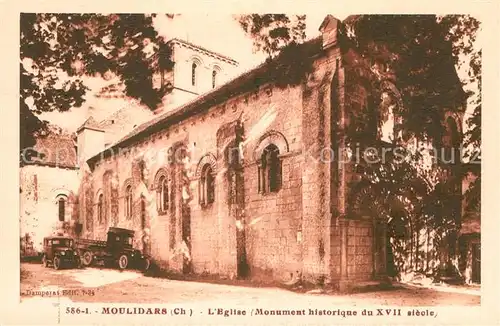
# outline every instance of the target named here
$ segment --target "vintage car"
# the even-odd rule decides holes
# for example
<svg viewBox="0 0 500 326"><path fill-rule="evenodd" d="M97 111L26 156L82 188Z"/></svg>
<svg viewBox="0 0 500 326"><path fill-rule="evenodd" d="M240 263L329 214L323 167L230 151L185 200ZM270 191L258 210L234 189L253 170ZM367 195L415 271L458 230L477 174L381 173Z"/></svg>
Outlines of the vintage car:
<svg viewBox="0 0 500 326"><path fill-rule="evenodd" d="M79 256L77 252L74 248L74 241L71 237L57 236L53 236L49 237L45 237L43 241L43 246L42 263L46 268L52 263L53 268L58 270L64 267L68 267L79 268L81 265L81 261Z"/></svg>
<svg viewBox="0 0 500 326"><path fill-rule="evenodd" d="M150 268L151 262L150 258L139 250L133 248L133 243L134 231L127 229L114 227L110 227L108 231L106 241L86 239L76 239L76 245L82 258L82 262L84 266L89 266L93 264L102 264L107 267L117 267L122 270L129 268L146 271Z"/></svg>

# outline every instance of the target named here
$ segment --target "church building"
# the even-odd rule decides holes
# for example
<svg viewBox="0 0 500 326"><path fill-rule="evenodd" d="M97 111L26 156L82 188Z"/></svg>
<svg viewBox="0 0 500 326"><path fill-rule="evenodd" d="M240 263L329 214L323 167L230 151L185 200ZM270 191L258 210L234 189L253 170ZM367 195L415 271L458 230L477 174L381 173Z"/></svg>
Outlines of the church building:
<svg viewBox="0 0 500 326"><path fill-rule="evenodd" d="M78 176L74 191L74 209L70 219L75 227L70 231L75 237L105 239L108 227L121 227L136 230L135 246L150 254L158 267L182 273L274 280L289 282L300 278L345 288L361 282L385 280L387 275L388 247L387 222L375 214L360 207L364 194L361 169L354 163L341 157L346 140L346 132L353 120L353 112L369 109L371 92L358 66L369 61L340 42L341 22L329 14L320 27L321 36L301 44L298 49L310 66L296 82L285 83L276 79L281 57L236 77L238 63L232 59L181 40L172 40L175 68L167 72L158 72L153 80L155 86L169 89L162 108L136 125L131 117L124 128L89 117L76 133ZM387 121L370 125L366 132L371 132L371 144L387 145L396 133L395 124L398 120L391 111L383 115ZM383 87L396 105L402 101L394 84L394 77L388 73L382 80Z"/></svg>
<svg viewBox="0 0 500 326"><path fill-rule="evenodd" d="M321 27L322 36L301 45L311 59L312 71L307 77L294 85L277 85L267 77L272 75L268 66L264 64L219 86L215 77L235 61L215 55L201 56L204 52L179 42L184 52L190 49L195 52L174 71L174 81L183 81L178 93L193 89L202 81L212 80L212 89L177 109L165 110L112 145L85 158L89 168L84 177L79 192L79 222L82 226L80 237L104 238L108 228L114 226L135 229L138 240L136 244L151 255L159 266L184 273L213 274L231 277L271 278L285 281L299 277L343 285L357 281L367 281L384 277L386 248L385 227L374 215L347 219L349 185L357 179L350 165L336 160L323 159L325 149L337 148L339 140L333 135L346 124L345 89L345 62L338 41L339 21L329 15ZM82 125L78 134L92 150L102 148L102 131L90 125ZM360 105L364 103L363 92L359 92L356 98ZM208 58L220 59L220 64L206 63Z"/></svg>

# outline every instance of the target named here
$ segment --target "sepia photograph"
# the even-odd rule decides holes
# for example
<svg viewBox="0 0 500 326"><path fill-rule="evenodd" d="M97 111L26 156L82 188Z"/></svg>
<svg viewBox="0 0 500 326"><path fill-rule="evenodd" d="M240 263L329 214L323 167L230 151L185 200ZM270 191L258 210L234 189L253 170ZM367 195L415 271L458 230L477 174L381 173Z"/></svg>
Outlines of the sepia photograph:
<svg viewBox="0 0 500 326"><path fill-rule="evenodd" d="M19 13L19 266L21 303L56 302L60 315L85 317L101 315L195 315L209 322L211 316L294 316L303 324L308 316L328 316L322 322L335 322L353 316L403 316L436 317L435 307L481 307L481 134L483 25L480 18L467 14L345 14L318 10L313 14L90 13ZM176 308L161 306L176 303Z"/></svg>

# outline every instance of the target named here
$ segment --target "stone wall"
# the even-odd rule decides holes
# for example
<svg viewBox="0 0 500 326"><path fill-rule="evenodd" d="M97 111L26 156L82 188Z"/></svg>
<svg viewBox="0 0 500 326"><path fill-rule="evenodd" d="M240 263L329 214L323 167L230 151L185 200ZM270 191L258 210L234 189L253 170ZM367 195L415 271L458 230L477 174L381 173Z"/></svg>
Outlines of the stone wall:
<svg viewBox="0 0 500 326"><path fill-rule="evenodd" d="M340 217L344 201L342 175L343 163L339 164L336 158L331 156L331 150L337 148L340 140L334 133L336 127L342 126L341 114L344 110L343 68L340 64L340 52L338 47L334 47L327 50L324 56L318 56L313 62L313 71L304 82L303 86L302 109L302 124L303 146L305 153L304 158L302 180L302 193L303 221L302 225L303 249L303 274L307 280L314 282L321 278L325 278L328 283L330 274L329 267L333 256L331 251L332 219Z"/></svg>
<svg viewBox="0 0 500 326"><path fill-rule="evenodd" d="M240 72L236 64L220 58L198 48L186 45L182 42L173 41L173 56L175 63L173 71L166 73L164 77L166 81L171 82L174 87L171 93L167 95L164 101L165 106L164 110L168 110L182 105L194 99L202 94L212 90L212 73L214 69L217 71L216 88L234 77ZM196 70L196 85L192 85L192 62L196 62L198 66Z"/></svg>
<svg viewBox="0 0 500 326"><path fill-rule="evenodd" d="M34 249L40 252L43 248L42 243L44 237L52 235L59 230L66 228L68 233L78 218L75 193L77 193L78 185L78 180L77 171L73 169L65 169L54 167L35 165L23 166L20 170L20 235L24 237L27 233L33 242ZM58 208L58 199L60 195L67 199L65 213L64 223L59 221Z"/></svg>
<svg viewBox="0 0 500 326"><path fill-rule="evenodd" d="M357 282L367 281L385 277L386 273L385 269L384 228L380 223L374 224L372 218L366 218L362 219L341 219L332 222L331 247L332 256L329 268L330 273L327 279L331 283L336 284L340 283L349 286Z"/></svg>
<svg viewBox="0 0 500 326"><path fill-rule="evenodd" d="M349 279L365 281L372 279L373 267L373 225L371 221L350 221L347 230L347 272Z"/></svg>
<svg viewBox="0 0 500 326"><path fill-rule="evenodd" d="M243 93L224 94L225 99L213 100L208 108L199 107L197 112L179 122L161 122L155 133L137 139L126 147L131 152L115 149L114 155L98 162L91 176L94 191L103 188L103 176L106 171L113 171L119 189L125 189L125 181L131 179L136 201L144 194L154 199L148 201L147 219L150 226L151 252L159 264L173 270L236 276L243 252L251 275L286 280L297 274L302 274L306 280L316 282L321 278L328 282L344 279L365 280L371 277L374 267L372 255L373 230L363 221L335 223L345 218L347 182L353 173L329 155L329 149L338 147L341 140L336 132L345 124L344 89L344 72L338 47L332 47L317 55L312 61L312 70L299 85L280 88L271 84L263 84ZM260 193L258 183L258 159L264 147L271 142L278 147L282 173L281 189L275 193ZM210 162L215 172L215 202L205 206L200 204L199 195L200 169L203 162ZM168 212L159 214L155 203L157 175L165 170L170 179L170 206ZM224 153L228 146L238 140L236 128L239 124L243 127L240 152L243 160L236 170L229 166ZM119 205L119 226L133 228L141 236L147 232L141 227L139 209L135 209L131 220L124 219L122 199ZM187 159L173 164L169 159L173 149L181 146L187 151ZM143 160L148 172L143 184L135 167L135 160ZM90 228L89 237L103 237L108 224ZM232 195L234 173L238 182L237 199ZM243 221L237 221L239 214L243 215ZM182 255L185 248L190 252Z"/></svg>
<svg viewBox="0 0 500 326"><path fill-rule="evenodd" d="M100 127L106 131L105 136L105 145L110 145L117 141L133 130L134 126L137 126L149 120L155 116L152 111L131 101L130 104L117 111L100 123Z"/></svg>
<svg viewBox="0 0 500 326"><path fill-rule="evenodd" d="M173 262L176 250L180 246L182 229L181 212L178 208L184 201L182 188L177 188L178 194L172 196L172 204L178 206L164 215L157 214L155 198L155 178L160 168L171 174L172 168L168 158L169 149L176 143L183 144L188 152L189 160L181 165L190 179L188 188L193 197L188 200L191 236L189 242L193 272L198 273L217 273L229 275L234 272L236 260L236 223L229 214L227 194L229 190L225 178L226 169L223 156L223 146L217 143L217 135L222 126L242 118L245 130L245 143L243 147L243 166L245 218L248 225L247 247L250 270L282 270L284 262L292 260L294 264L284 264L291 272L300 269L301 246L297 241L297 233L301 228L302 208L301 201L302 165L300 88L273 89L266 86L260 89L231 99L203 113L185 120L178 124L170 126L130 147L131 153L123 152L105 160L92 172L91 180L95 193L104 188L104 173L111 170L115 175L114 180L121 192L118 213L118 226L133 228L141 235L139 204L139 196L135 196L133 217L128 220L124 217L123 183L132 177L135 193L141 188L141 183L133 173L134 159L143 159L149 172L145 186L153 198L151 206L148 210L148 218L151 222L151 249L153 256L171 267L179 268L178 263ZM255 150L266 137L262 138L269 130L281 134L287 145L281 154L283 170L283 187L277 194L262 195L258 192ZM208 155L215 157L216 181L215 203L203 208L199 202L199 178L196 174L200 160ZM106 230L111 225L109 219L95 226L83 236L104 239ZM169 243L172 233L176 234L174 249ZM170 174L171 181L176 182L176 175Z"/></svg>

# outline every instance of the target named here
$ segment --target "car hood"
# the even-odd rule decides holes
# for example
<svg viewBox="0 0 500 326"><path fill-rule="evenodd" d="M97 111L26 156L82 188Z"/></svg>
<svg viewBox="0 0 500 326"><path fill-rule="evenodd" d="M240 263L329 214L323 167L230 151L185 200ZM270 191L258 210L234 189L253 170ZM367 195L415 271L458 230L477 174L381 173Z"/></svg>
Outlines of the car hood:
<svg viewBox="0 0 500 326"><path fill-rule="evenodd" d="M135 249L131 252L135 255L133 256L145 256L145 254L140 251L142 250Z"/></svg>
<svg viewBox="0 0 500 326"><path fill-rule="evenodd" d="M75 251L72 248L68 247L59 247L55 248L56 253L57 252L70 251Z"/></svg>

